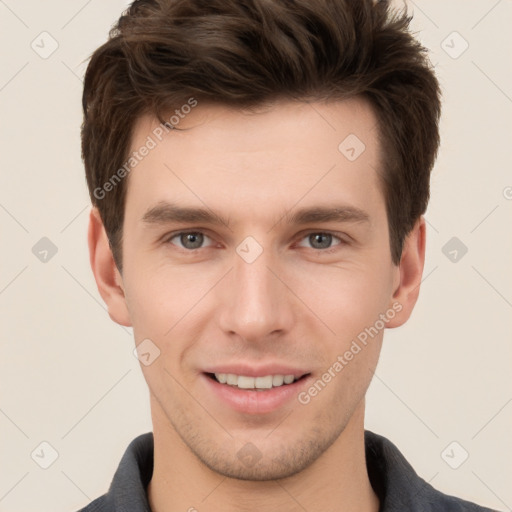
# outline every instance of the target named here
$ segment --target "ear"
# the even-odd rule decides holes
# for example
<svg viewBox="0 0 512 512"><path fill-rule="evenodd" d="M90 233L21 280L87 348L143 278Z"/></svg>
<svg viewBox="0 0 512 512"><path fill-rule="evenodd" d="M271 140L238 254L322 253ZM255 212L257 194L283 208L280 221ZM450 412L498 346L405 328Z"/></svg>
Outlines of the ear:
<svg viewBox="0 0 512 512"><path fill-rule="evenodd" d="M386 327L391 328L401 326L409 319L418 298L419 294L425 259L426 229L425 219L422 215L417 221L405 240L400 263L397 270L395 290L392 299L394 306L392 307L397 313L394 318L387 322Z"/></svg>
<svg viewBox="0 0 512 512"><path fill-rule="evenodd" d="M107 306L109 315L112 320L120 325L131 326L131 324L125 296L122 277L115 263L106 232L98 210L94 206L90 213L89 222L88 239L90 262L91 266L97 285L100 294Z"/></svg>

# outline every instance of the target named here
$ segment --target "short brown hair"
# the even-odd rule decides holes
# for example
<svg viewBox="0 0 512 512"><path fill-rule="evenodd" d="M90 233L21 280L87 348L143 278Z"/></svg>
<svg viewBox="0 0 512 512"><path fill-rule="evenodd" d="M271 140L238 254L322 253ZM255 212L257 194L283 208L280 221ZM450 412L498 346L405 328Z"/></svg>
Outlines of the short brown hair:
<svg viewBox="0 0 512 512"><path fill-rule="evenodd" d="M429 180L439 145L440 87L423 47L408 30L411 18L406 11L392 12L388 1L352 0L135 0L110 31L109 40L93 53L86 72L83 95L82 153L91 201L98 208L107 233L117 266L121 271L121 243L127 182L124 178L112 184L111 178L127 159L134 125L139 117L149 113L165 124L165 115L194 98L229 106L250 107L281 99L334 100L357 96L366 98L371 104L379 122L379 137L383 158L380 176L386 203L393 263L399 264L404 240L418 218L425 212L429 198ZM110 182L108 193L101 187Z"/></svg>

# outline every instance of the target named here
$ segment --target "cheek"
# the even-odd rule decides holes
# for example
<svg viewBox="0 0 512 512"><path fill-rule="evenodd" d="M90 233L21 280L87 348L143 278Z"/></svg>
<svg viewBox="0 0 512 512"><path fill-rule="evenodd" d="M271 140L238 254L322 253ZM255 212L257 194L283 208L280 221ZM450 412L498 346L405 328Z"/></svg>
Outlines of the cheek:
<svg viewBox="0 0 512 512"><path fill-rule="evenodd" d="M200 325L200 317L209 291L218 279L218 270L191 265L187 266L176 266L162 265L152 266L141 262L126 269L129 277L126 282L126 297L134 332L135 339L137 343L146 338L154 340L162 351L172 350L178 352L181 340L185 341L184 330L186 328L189 339L194 337L194 327Z"/></svg>
<svg viewBox="0 0 512 512"><path fill-rule="evenodd" d="M169 269L149 269L130 273L130 278L126 283L126 296L136 344L146 343L145 347L150 347L151 354L159 354L147 367L141 358L141 368L153 396L158 397L164 395L179 396L179 387L175 383L174 379L182 380L183 376L179 377L184 357L200 338L201 320L199 316L201 312L200 302L208 290L208 278L204 275L200 278L192 276L198 272L182 272L179 268ZM149 346L146 340L151 340Z"/></svg>
<svg viewBox="0 0 512 512"><path fill-rule="evenodd" d="M371 265L341 264L337 266L312 266L299 272L294 273L291 286L304 301L314 314L326 324L334 332L339 344L343 345L347 341L358 335L361 330L373 324L388 307L391 287L391 275L384 274L384 269L379 265Z"/></svg>
<svg viewBox="0 0 512 512"><path fill-rule="evenodd" d="M311 273L302 282L302 295L307 298L307 304L334 333L319 336L320 323L314 319L308 326L306 320L302 319L302 325L315 337L321 338L317 355L321 355L322 367L319 379L306 393L315 400L318 407L331 407L337 420L348 420L337 416L352 411L364 396L377 365L382 344L384 325L380 316L388 311L389 295L387 281L381 281L381 272L373 271L369 268L331 269Z"/></svg>

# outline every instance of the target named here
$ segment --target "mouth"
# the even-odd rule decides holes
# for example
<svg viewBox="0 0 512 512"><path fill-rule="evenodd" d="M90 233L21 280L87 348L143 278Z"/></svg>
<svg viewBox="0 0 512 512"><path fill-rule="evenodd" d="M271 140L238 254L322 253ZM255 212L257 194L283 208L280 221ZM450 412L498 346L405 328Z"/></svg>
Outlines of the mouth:
<svg viewBox="0 0 512 512"><path fill-rule="evenodd" d="M253 415L258 415L274 413L292 405L301 391L310 386L313 379L313 373L304 367L290 365L285 363L269 361L265 364L254 364L246 362L234 362L202 369L200 381L205 395L213 407L217 407L221 410L229 410L239 413Z"/></svg>
<svg viewBox="0 0 512 512"><path fill-rule="evenodd" d="M276 388L285 387L293 384L308 377L310 374L308 373L297 376L292 374L273 374L255 377L251 376L226 373L213 373L205 372L206 376L220 384L246 391L267 391Z"/></svg>

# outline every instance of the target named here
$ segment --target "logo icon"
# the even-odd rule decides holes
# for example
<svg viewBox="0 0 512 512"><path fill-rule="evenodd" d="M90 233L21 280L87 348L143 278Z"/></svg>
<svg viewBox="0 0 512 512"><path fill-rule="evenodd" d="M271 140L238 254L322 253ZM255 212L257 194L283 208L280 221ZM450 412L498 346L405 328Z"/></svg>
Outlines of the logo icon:
<svg viewBox="0 0 512 512"><path fill-rule="evenodd" d="M365 151L366 147L364 143L354 134L350 134L339 144L338 149L349 161L353 162Z"/></svg>
<svg viewBox="0 0 512 512"><path fill-rule="evenodd" d="M443 254L453 263L458 263L464 256L468 252L468 248L460 239L456 237L452 237L441 249Z"/></svg>
<svg viewBox="0 0 512 512"><path fill-rule="evenodd" d="M441 43L441 47L445 52L449 56L453 59L457 59L468 49L469 45L466 39L464 39L462 35L456 31L452 31Z"/></svg>
<svg viewBox="0 0 512 512"><path fill-rule="evenodd" d="M151 365L160 355L160 350L154 342L149 339L145 339L140 343L139 343L133 351L134 356L145 366Z"/></svg>
<svg viewBox="0 0 512 512"><path fill-rule="evenodd" d="M59 455L56 449L47 441L43 441L32 451L31 456L35 463L39 465L43 469L48 469L57 459Z"/></svg>
<svg viewBox="0 0 512 512"><path fill-rule="evenodd" d="M52 259L54 255L58 252L58 248L51 240L46 237L42 237L32 248L32 252L42 263L46 263Z"/></svg>
<svg viewBox="0 0 512 512"><path fill-rule="evenodd" d="M43 31L31 42L31 46L32 50L36 53L43 59L47 59L58 49L59 45L57 41L49 32Z"/></svg>
<svg viewBox="0 0 512 512"><path fill-rule="evenodd" d="M453 469L457 469L469 458L469 454L459 442L453 440L441 453L441 457L446 463L449 466Z"/></svg>
<svg viewBox="0 0 512 512"><path fill-rule="evenodd" d="M259 462L262 457L262 454L258 448L254 444L249 442L244 445L237 453L237 457L244 465L248 467L252 467Z"/></svg>
<svg viewBox="0 0 512 512"><path fill-rule="evenodd" d="M262 254L263 250L262 246L251 236L247 237L237 246L236 251L247 263L251 264Z"/></svg>

